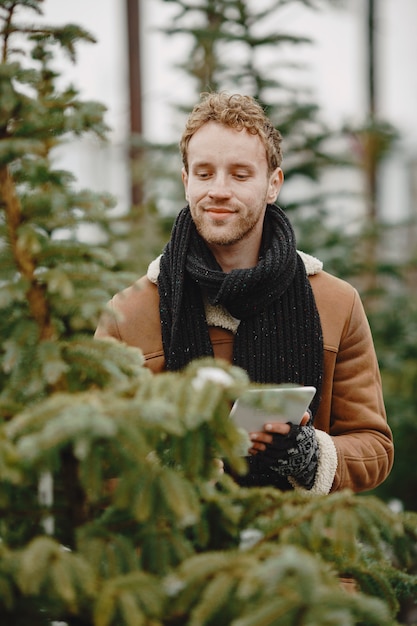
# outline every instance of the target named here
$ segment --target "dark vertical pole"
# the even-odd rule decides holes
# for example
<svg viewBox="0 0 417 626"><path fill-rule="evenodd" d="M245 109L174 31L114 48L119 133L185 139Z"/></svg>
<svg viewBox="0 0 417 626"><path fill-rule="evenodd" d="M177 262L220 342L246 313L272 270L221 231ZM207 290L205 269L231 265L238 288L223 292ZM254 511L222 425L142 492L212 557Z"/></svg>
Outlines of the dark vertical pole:
<svg viewBox="0 0 417 626"><path fill-rule="evenodd" d="M376 120L377 110L376 77L376 43L375 38L376 10L374 0L368 0L368 14L367 18L368 40L368 97L370 132L369 141L368 166L368 182L369 204L369 216L372 221L377 220L377 150L374 124Z"/></svg>
<svg viewBox="0 0 417 626"><path fill-rule="evenodd" d="M375 4L374 0L368 0L368 17L367 21L368 25L368 78L369 110L371 118L375 117L376 111L376 90L375 67L375 60L376 56L375 45Z"/></svg>
<svg viewBox="0 0 417 626"><path fill-rule="evenodd" d="M140 36L140 11L139 0L126 0L127 33L128 47L129 102L130 110L130 136L134 144L142 134L143 130L142 121L142 106ZM131 170L131 202L133 206L139 206L142 201L142 187L139 177L139 172L140 150L138 146L132 145L130 150Z"/></svg>
<svg viewBox="0 0 417 626"><path fill-rule="evenodd" d="M366 8L367 12L366 21L367 53L367 93L368 97L367 128L364 139L364 162L366 182L366 208L369 233L365 243L366 247L366 261L367 267L365 292L367 292L366 305L369 310L375 304L373 296L376 292L378 281L377 265L378 247L378 241L376 228L378 216L377 201L378 148L377 118L376 73L376 39L375 35L376 9L374 0L367 0Z"/></svg>

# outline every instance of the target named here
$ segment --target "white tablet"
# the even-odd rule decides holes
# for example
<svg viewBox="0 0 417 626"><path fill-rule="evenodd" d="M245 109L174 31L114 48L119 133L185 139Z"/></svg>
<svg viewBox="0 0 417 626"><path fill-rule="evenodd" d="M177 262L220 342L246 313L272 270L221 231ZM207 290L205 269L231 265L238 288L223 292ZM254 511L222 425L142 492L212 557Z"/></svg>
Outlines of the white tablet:
<svg viewBox="0 0 417 626"><path fill-rule="evenodd" d="M235 421L236 425L250 432L262 431L265 423L275 421L287 423L299 424L303 416L315 394L316 388L312 386L282 385L272 387L263 386L258 389L249 389L236 400L229 416Z"/></svg>

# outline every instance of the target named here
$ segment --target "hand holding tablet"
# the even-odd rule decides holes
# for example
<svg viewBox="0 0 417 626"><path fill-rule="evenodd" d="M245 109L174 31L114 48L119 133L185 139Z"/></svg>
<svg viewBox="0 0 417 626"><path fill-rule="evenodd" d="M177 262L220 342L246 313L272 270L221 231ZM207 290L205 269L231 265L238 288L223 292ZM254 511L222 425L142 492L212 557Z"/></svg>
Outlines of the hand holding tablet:
<svg viewBox="0 0 417 626"><path fill-rule="evenodd" d="M263 386L258 389L249 389L235 401L231 411L230 416L238 426L245 429L249 432L258 432L263 430L266 422L277 422L299 424L303 417L316 391L315 387L309 386L287 385L279 385L277 386Z"/></svg>

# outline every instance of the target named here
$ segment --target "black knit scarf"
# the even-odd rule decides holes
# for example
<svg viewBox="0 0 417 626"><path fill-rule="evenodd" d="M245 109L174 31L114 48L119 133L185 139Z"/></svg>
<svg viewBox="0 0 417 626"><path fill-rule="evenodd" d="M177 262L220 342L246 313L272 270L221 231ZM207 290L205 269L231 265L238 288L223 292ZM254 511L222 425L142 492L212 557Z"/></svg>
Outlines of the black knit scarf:
<svg viewBox="0 0 417 626"><path fill-rule="evenodd" d="M206 319L202 293L206 294L210 303L223 305L233 317L241 320L234 341L233 362L247 371L252 381L263 383L284 383L289 382L315 386L318 390L311 407L314 416L319 402L323 368L323 346L320 319L303 261L297 253L294 232L284 212L275 205L268 205L265 217L260 259L256 267L224 273L204 241L197 233L188 206L180 212L173 227L171 238L162 254L158 282L162 336L167 370L179 370L196 357L213 355Z"/></svg>

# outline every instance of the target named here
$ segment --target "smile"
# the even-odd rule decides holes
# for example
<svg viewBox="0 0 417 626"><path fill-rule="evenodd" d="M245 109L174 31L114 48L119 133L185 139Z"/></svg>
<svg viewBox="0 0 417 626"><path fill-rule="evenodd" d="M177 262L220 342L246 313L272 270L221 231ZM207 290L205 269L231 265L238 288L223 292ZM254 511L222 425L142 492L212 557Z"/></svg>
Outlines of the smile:
<svg viewBox="0 0 417 626"><path fill-rule="evenodd" d="M214 208L208 208L204 209L204 212L214 216L224 217L228 215L231 215L235 212L231 209L227 209L222 207L217 208L213 207Z"/></svg>

